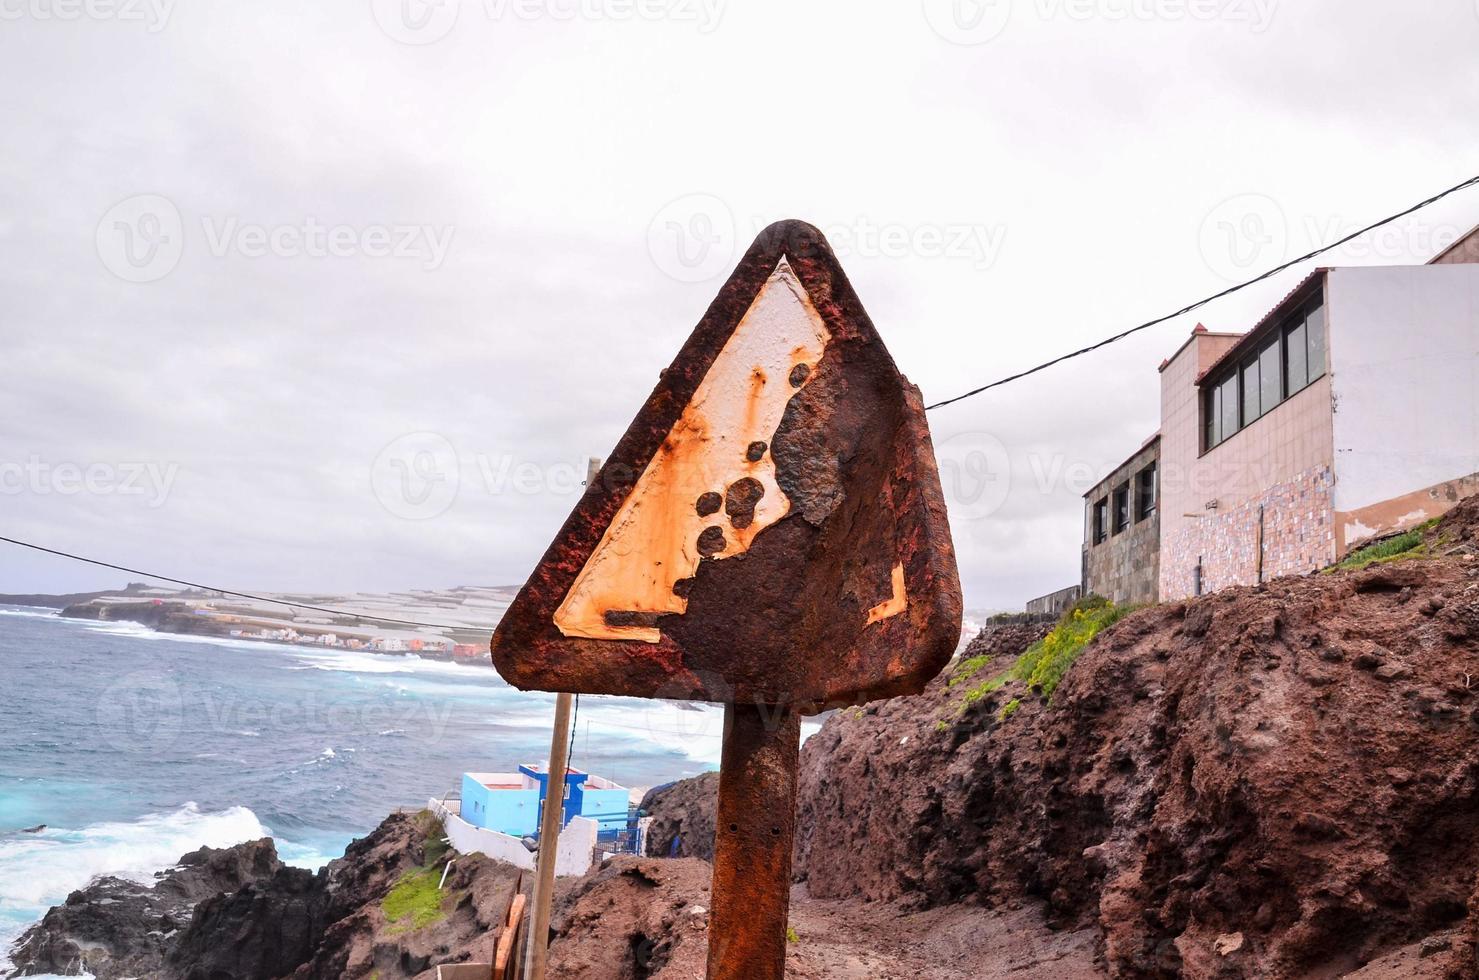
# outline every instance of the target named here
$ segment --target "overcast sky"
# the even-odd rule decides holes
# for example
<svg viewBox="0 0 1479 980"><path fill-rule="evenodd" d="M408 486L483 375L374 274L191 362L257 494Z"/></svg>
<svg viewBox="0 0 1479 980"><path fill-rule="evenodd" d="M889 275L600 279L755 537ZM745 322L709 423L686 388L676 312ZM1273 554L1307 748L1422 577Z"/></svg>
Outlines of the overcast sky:
<svg viewBox="0 0 1479 980"><path fill-rule="evenodd" d="M935 401L1168 311L1479 172L1479 5L1473 0L889 0L520 0L180 3L158 0L0 0L0 534L234 588L376 590L522 582L572 505L586 457L612 446L755 232L773 219L800 217L826 230L900 368ZM1302 269L1092 356L932 414L968 606L1001 609L1078 580L1082 492L1158 428L1158 366L1200 318L1215 330L1245 330L1307 270ZM1471 190L1329 260L1329 264L1418 263L1479 220L1479 190ZM11 549L0 551L0 592L60 591L118 585L126 576Z"/></svg>

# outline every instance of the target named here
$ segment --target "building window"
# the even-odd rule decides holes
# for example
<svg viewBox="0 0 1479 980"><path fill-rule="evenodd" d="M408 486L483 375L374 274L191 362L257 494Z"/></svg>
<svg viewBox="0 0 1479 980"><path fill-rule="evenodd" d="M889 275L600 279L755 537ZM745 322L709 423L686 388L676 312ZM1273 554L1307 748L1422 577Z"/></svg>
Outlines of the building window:
<svg viewBox="0 0 1479 980"><path fill-rule="evenodd" d="M1093 505L1092 522L1092 542L1096 545L1103 543L1107 539L1108 519L1108 499L1101 499Z"/></svg>
<svg viewBox="0 0 1479 980"><path fill-rule="evenodd" d="M1136 484L1136 517L1137 523L1150 517L1155 513L1157 506L1157 464L1152 462L1137 473Z"/></svg>
<svg viewBox="0 0 1479 980"><path fill-rule="evenodd" d="M1316 299L1279 323L1263 337L1254 354L1224 369L1204 382L1202 399L1204 451L1211 449L1267 413L1323 375L1326 370L1326 327L1322 301Z"/></svg>
<svg viewBox="0 0 1479 980"><path fill-rule="evenodd" d="M1113 533L1118 534L1125 530L1130 524L1130 491L1129 484L1125 483L1113 491Z"/></svg>

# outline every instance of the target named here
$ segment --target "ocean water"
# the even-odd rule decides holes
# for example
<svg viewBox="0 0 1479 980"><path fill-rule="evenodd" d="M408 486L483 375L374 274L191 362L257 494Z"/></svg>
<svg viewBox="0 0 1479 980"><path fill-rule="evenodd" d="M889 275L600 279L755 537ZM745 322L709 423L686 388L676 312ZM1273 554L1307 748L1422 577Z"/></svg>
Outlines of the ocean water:
<svg viewBox="0 0 1479 980"><path fill-rule="evenodd" d="M65 620L43 610L0 606L0 970L14 938L52 906L99 874L146 880L190 850L273 836L284 861L316 868L375 827L390 810L456 792L462 771L506 771L547 757L554 696L518 692L500 681L491 667L230 640L206 640L159 634L134 624ZM582 697L575 729L573 765L637 788L718 768L723 712L714 706ZM47 829L34 835L19 831L40 823Z"/></svg>

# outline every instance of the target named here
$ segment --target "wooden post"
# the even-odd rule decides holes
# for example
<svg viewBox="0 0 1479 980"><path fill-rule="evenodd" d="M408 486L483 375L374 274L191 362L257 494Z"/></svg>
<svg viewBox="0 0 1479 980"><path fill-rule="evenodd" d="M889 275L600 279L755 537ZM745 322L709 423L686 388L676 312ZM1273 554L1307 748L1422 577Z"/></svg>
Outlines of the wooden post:
<svg viewBox="0 0 1479 980"><path fill-rule="evenodd" d="M525 975L528 980L545 980L549 926L554 885L559 835L563 824L573 695L558 692L547 775L547 787L541 820L532 906L529 921ZM588 460L586 487L593 482L601 464L601 459L593 457Z"/></svg>

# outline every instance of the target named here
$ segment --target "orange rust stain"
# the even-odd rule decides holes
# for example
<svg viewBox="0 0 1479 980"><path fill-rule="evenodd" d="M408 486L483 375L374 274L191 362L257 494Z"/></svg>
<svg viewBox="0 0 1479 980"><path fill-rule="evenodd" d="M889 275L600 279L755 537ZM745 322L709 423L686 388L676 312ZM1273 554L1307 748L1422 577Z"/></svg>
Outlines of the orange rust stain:
<svg viewBox="0 0 1479 980"><path fill-rule="evenodd" d="M905 575L902 563L897 563L893 566L891 578L892 594L890 598L872 607L869 612L867 621L869 625L903 612L908 607L905 584Z"/></svg>
<svg viewBox="0 0 1479 980"><path fill-rule="evenodd" d="M672 591L678 581L692 577L702 559L697 540L706 529L717 527L724 535L724 547L710 560L719 560L747 552L756 535L788 514L791 505L777 484L773 460L767 452L758 462L746 459L751 442L771 442L790 399L800 390L790 384L769 386L767 378L785 374L798 362L815 368L831 335L788 264L783 260L715 359L689 403L609 525L553 618L563 635L658 642L660 635L656 627L608 624L606 612L682 614L688 601ZM748 475L764 488L749 526L735 529L725 513L699 515L695 502L705 493L725 494L731 484Z"/></svg>

